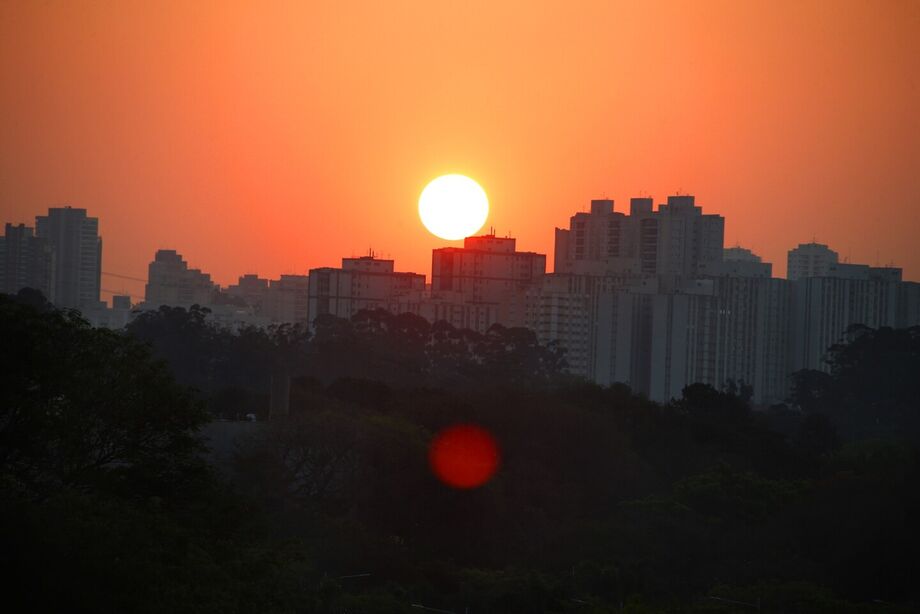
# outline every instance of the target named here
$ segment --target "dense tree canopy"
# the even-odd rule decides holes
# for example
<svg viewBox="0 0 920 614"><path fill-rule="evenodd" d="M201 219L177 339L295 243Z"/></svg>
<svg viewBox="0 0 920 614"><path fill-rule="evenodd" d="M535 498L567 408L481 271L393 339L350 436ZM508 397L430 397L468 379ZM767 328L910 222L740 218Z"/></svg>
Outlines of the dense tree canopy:
<svg viewBox="0 0 920 614"><path fill-rule="evenodd" d="M806 414L824 416L832 421L847 439L874 437L906 437L920 443L920 331L920 327L904 329L881 328L877 330L855 325L848 331L846 343L836 344L829 349L827 360L831 373L819 371L802 371L795 374L792 399Z"/></svg>
<svg viewBox="0 0 920 614"><path fill-rule="evenodd" d="M208 418L198 400L186 389L176 384L166 365L152 361L145 345L114 331L92 328L76 313L47 309L40 311L27 304L0 296L0 336L3 340L0 363L5 382L0 391L0 458L5 476L22 492L39 497L62 487L124 489L160 496L179 487L203 466L199 457L203 448L194 433Z"/></svg>
<svg viewBox="0 0 920 614"><path fill-rule="evenodd" d="M496 327L484 335L383 312L364 312L352 320L321 319L313 336L303 327L227 330L210 324L205 311L164 309L139 317L126 333L92 329L75 313L58 311L29 294L0 298L0 368L0 554L13 610L193 612L418 612L414 604L454 612L908 612L920 604L914 560L920 541L916 415L917 331L855 331L850 343L831 349L831 373L799 373L791 405L753 412L744 389L721 391L695 384L671 404L654 404L622 385L600 387L560 376L561 355L525 330ZM482 488L462 492L440 484L427 467L427 448L437 431L460 422L488 428L501 446L498 474ZM290 414L265 422L212 422L238 434L225 456L206 452L203 423L267 404L267 379L280 371L293 376Z"/></svg>

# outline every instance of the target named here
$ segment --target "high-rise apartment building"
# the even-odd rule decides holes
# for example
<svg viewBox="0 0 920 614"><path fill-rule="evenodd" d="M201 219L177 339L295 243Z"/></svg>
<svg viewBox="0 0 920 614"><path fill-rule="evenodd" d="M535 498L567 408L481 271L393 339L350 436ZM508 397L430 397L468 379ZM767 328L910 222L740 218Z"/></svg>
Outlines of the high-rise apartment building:
<svg viewBox="0 0 920 614"><path fill-rule="evenodd" d="M189 307L196 304L204 306L212 304L216 287L207 273L203 273L200 269L190 269L187 262L174 250L161 249L156 252L155 257L148 267L148 281L145 288L145 307L155 309L163 305L179 307Z"/></svg>
<svg viewBox="0 0 920 614"><path fill-rule="evenodd" d="M555 229L555 273L620 276L667 275L673 277L690 278L704 272L706 268L722 261L724 222L722 216L702 213L702 208L695 206L695 197L688 195L669 196L667 202L654 211L652 198L631 198L629 215L616 211L613 199L592 200L590 212L580 212L571 217L569 229Z"/></svg>
<svg viewBox="0 0 920 614"><path fill-rule="evenodd" d="M540 282L529 289L526 296L526 309L524 325L534 331L539 342L545 344L554 343L565 350L565 361L570 374L590 379L592 375L595 314L597 292L606 279L584 275L551 274L543 276Z"/></svg>
<svg viewBox="0 0 920 614"><path fill-rule="evenodd" d="M812 242L800 244L788 252L787 261L787 278L792 281L810 277L821 277L827 275L831 265L838 264L838 253L830 249L827 245Z"/></svg>
<svg viewBox="0 0 920 614"><path fill-rule="evenodd" d="M654 298L658 293L657 278L647 278L637 285L625 286L612 286L605 288L596 295L591 327L593 338L584 342L588 347L588 365L587 378L601 385L610 385L614 383L625 383L636 391L649 395L650 387L650 357L653 305Z"/></svg>
<svg viewBox="0 0 920 614"><path fill-rule="evenodd" d="M555 229L555 242L554 272L559 274L594 275L617 274L640 274L637 259L637 247L634 238L634 219L616 211L614 201L609 199L597 199L590 202L590 212L579 212L572 216L569 229Z"/></svg>
<svg viewBox="0 0 920 614"><path fill-rule="evenodd" d="M658 249L659 260L657 269L658 275L670 275L690 278L703 272L705 265L722 261L724 246L724 219L721 215L703 214L701 208L696 206L694 197L688 195L668 196L667 204L660 205L657 213L659 222Z"/></svg>
<svg viewBox="0 0 920 614"><path fill-rule="evenodd" d="M4 235L0 239L0 292L14 294L24 288L33 288L38 290L50 301L54 301L54 293L55 255L52 247L47 240L34 236L33 229L22 224L14 225L6 222Z"/></svg>
<svg viewBox="0 0 920 614"><path fill-rule="evenodd" d="M394 260L382 259L369 255L358 258L343 258L341 269L325 268L310 269L308 277L308 318L311 323L319 316L329 314L343 318L350 318L363 309L383 309L396 313L419 313L425 289L425 275L406 272L394 272Z"/></svg>
<svg viewBox="0 0 920 614"><path fill-rule="evenodd" d="M901 282L898 286L897 313L895 326L898 328L906 328L920 325L920 283L916 282Z"/></svg>
<svg viewBox="0 0 920 614"><path fill-rule="evenodd" d="M238 283L227 287L223 292L226 295L242 302L246 305L252 307L253 311L257 314L262 312L263 305L269 286L269 280L264 278L259 277L255 274L244 274L238 278Z"/></svg>
<svg viewBox="0 0 920 614"><path fill-rule="evenodd" d="M309 277L305 275L281 275L278 280L270 280L268 289L263 304L263 312L272 322L291 323L308 323L309 283Z"/></svg>
<svg viewBox="0 0 920 614"><path fill-rule="evenodd" d="M772 274L772 263L763 263L761 258L748 249L738 246L724 249L721 262L709 262L702 265L699 271L701 275L714 276L724 276L753 277L770 278Z"/></svg>
<svg viewBox="0 0 920 614"><path fill-rule="evenodd" d="M730 273L714 279L714 290L717 301L715 363L712 385L721 389L731 380L751 386L753 390L753 400L758 403L780 402L787 396L789 384L787 362L790 327L792 287L789 281L758 275L739 275Z"/></svg>
<svg viewBox="0 0 920 614"><path fill-rule="evenodd" d="M718 302L712 280L693 280L665 290L654 277L637 284L626 286L611 286L598 294L594 330L592 379L603 385L621 382L657 401L666 401L678 397L685 386L693 382L714 383L718 325Z"/></svg>
<svg viewBox="0 0 920 614"><path fill-rule="evenodd" d="M885 326L912 326L920 324L920 320L910 320L920 314L910 314L900 303L910 298L901 281L901 270L890 267L877 267L836 263L828 265L825 275L802 277L793 282L792 313L789 372L804 369L827 370L826 354L829 347L842 341L849 326L859 324L874 328Z"/></svg>
<svg viewBox="0 0 920 614"><path fill-rule="evenodd" d="M239 277L237 284L229 285L221 294L235 304L244 306L251 311L251 315L273 323L308 322L308 307L309 279L307 275L281 275L279 279L261 278L254 274L247 274Z"/></svg>
<svg viewBox="0 0 920 614"><path fill-rule="evenodd" d="M96 310L100 308L102 241L98 232L98 218L88 217L85 209L75 208L69 207L50 208L47 216L36 216L36 236L46 240L54 251L55 257L53 296L55 304L60 307Z"/></svg>
<svg viewBox="0 0 920 614"><path fill-rule="evenodd" d="M658 402L679 396L684 385L699 382L723 389L731 381L752 386L755 403L777 403L787 397L792 372L802 368L827 369L824 360L828 347L843 340L846 329L853 324L906 327L920 324L920 284L902 282L900 269L843 263L829 246L814 243L802 244L789 252L789 280L772 278L772 265L743 247L723 248L724 221L720 216L704 215L691 196L673 196L655 212L651 198L631 199L629 215L616 211L612 200L592 200L590 210L573 215L568 229L556 229L555 273L528 295L528 322L542 342L555 341L568 351L571 371L601 384L624 382Z"/></svg>
<svg viewBox="0 0 920 614"><path fill-rule="evenodd" d="M425 317L432 321L445 320L457 326L468 327L484 333L495 322L508 326L523 326L525 321L527 292L540 282L546 267L546 255L516 251L516 239L490 235L465 238L463 248L448 247L432 250L432 281L430 291L430 301L426 304Z"/></svg>

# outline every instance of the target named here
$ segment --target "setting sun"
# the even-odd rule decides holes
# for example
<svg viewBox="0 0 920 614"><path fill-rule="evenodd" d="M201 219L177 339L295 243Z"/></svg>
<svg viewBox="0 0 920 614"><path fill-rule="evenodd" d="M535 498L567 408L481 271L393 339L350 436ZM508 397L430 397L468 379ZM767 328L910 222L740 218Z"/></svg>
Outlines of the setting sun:
<svg viewBox="0 0 920 614"><path fill-rule="evenodd" d="M488 217L489 205L486 193L478 183L466 176L457 174L443 175L430 182L422 192L419 201L419 214L424 226L433 234L445 240L458 240L472 235L482 227Z"/></svg>

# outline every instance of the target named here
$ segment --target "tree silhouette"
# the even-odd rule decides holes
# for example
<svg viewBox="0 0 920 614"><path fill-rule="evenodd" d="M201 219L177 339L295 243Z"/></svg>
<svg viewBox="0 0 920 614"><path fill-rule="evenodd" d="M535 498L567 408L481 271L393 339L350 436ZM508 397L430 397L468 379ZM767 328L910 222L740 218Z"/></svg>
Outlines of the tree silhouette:
<svg viewBox="0 0 920 614"><path fill-rule="evenodd" d="M39 495L57 487L118 488L161 495L181 486L202 465L200 454L203 449L194 432L206 419L206 414L186 389L176 384L165 366L152 360L145 346L119 333L103 329L93 329L74 312L38 311L30 305L0 296L0 335L5 340L0 349L0 369L5 375L5 383L0 390L0 465L7 476L24 491Z"/></svg>

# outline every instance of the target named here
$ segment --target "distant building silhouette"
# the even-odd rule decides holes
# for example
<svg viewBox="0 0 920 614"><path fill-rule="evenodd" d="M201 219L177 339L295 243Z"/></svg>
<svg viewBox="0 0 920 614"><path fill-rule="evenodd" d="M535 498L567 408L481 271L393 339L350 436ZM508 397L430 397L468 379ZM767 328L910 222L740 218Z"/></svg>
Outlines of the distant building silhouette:
<svg viewBox="0 0 920 614"><path fill-rule="evenodd" d="M60 307L75 308L85 311L97 310L103 307L100 301L101 282L102 240L98 232L98 218L88 217L86 209L68 207L50 208L47 216L36 216L36 236L47 241L54 251L55 255L53 292L55 304Z"/></svg>
<svg viewBox="0 0 920 614"><path fill-rule="evenodd" d="M546 255L532 252L520 252L516 250L516 239L489 235L466 237L463 248L449 247L432 250L432 280L429 299L422 314L431 321L444 320L456 326L484 332L493 324L498 322L507 326L521 326L525 324L527 291L540 283L546 269Z"/></svg>
<svg viewBox="0 0 920 614"><path fill-rule="evenodd" d="M308 276L308 317L311 324L317 317L328 314L348 319L362 309L383 309L396 313L410 312L419 313L425 289L425 275L406 272L394 272L394 260L382 259L369 255L357 258L342 258L342 267L338 269L329 267L310 269Z"/></svg>
<svg viewBox="0 0 920 614"><path fill-rule="evenodd" d="M223 292L229 296L235 297L247 305L252 306L256 313L261 313L263 310L265 299L268 292L269 284L269 280L259 277L255 274L246 274L239 277L237 284L228 286Z"/></svg>
<svg viewBox="0 0 920 614"><path fill-rule="evenodd" d="M4 235L0 239L0 292L14 294L24 288L33 288L39 290L50 301L55 302L55 256L54 249L46 239L35 237L33 229L22 224L14 225L6 222Z"/></svg>
<svg viewBox="0 0 920 614"><path fill-rule="evenodd" d="M736 247L724 249L721 262L704 263L700 269L700 274L717 276L730 275L744 277L764 277L768 278L772 276L772 263L763 263L761 258L746 248Z"/></svg>
<svg viewBox="0 0 920 614"><path fill-rule="evenodd" d="M704 215L701 208L695 205L695 197L688 195L672 196L654 212L651 198L635 198L630 201L630 215L615 211L613 199L592 200L590 213L580 212L571 217L569 229L555 229L555 273L619 276L658 275L690 277L699 274L706 265L722 261L724 230L724 217L717 215Z"/></svg>
<svg viewBox="0 0 920 614"><path fill-rule="evenodd" d="M831 265L838 263L838 253L830 249L827 245L812 242L800 244L788 252L787 263L787 279L792 281L810 277L820 277L827 274Z"/></svg>
<svg viewBox="0 0 920 614"><path fill-rule="evenodd" d="M788 370L813 369L828 370L824 357L829 346L840 341L846 328L852 324L861 324L874 328L885 326L896 327L920 324L919 320L898 303L910 299L911 294L917 291L910 288L919 284L901 283L901 269L824 261L812 266L808 275L801 275L794 282L790 361ZM818 246L818 254L837 254L823 246ZM801 257L800 247L789 252L790 263L795 252Z"/></svg>
<svg viewBox="0 0 920 614"><path fill-rule="evenodd" d="M252 309L254 314L262 317L273 323L306 323L308 319L309 277L305 275L282 275L276 280L261 278L253 274L247 274L240 277L237 284L229 286L222 292L229 297L233 297Z"/></svg>
<svg viewBox="0 0 920 614"><path fill-rule="evenodd" d="M281 275L278 280L269 280L269 287L263 303L265 315L273 322L302 323L307 323L309 319L309 275Z"/></svg>
<svg viewBox="0 0 920 614"><path fill-rule="evenodd" d="M148 265L148 279L145 289L145 307L155 309L163 305L182 307L189 307L196 304L206 306L212 303L216 287L209 275L198 269L190 269L187 262L175 250L161 249L156 252L154 260Z"/></svg>
<svg viewBox="0 0 920 614"><path fill-rule="evenodd" d="M113 295L112 300L112 308L116 310L125 311L130 311L133 307L130 295Z"/></svg>
<svg viewBox="0 0 920 614"><path fill-rule="evenodd" d="M524 325L533 330L541 342L558 344L566 350L566 360L571 373L591 379L596 338L595 329L597 324L596 303L598 294L616 283L616 278L586 275L554 274L542 276L527 292L525 321Z"/></svg>
<svg viewBox="0 0 920 614"><path fill-rule="evenodd" d="M848 325L859 323L874 327L920 325L920 284L901 282L899 269L840 263L835 252L823 244L803 244L789 252L789 280L772 278L772 265L743 247L723 248L724 221L720 216L704 215L690 196L675 196L654 212L651 198L632 199L629 216L615 211L613 200L592 200L590 211L573 215L569 229L556 229L556 270L528 293L527 322L542 342L555 342L566 349L570 371L604 385L620 381L660 402L680 395L684 386L701 381L722 389L731 381L752 385L755 403L781 402L787 396L791 371L803 368L828 369L824 359L828 347L841 340Z"/></svg>
<svg viewBox="0 0 920 614"><path fill-rule="evenodd" d="M94 326L115 329L120 329L127 325L133 316L134 305L132 304L131 297L127 295L112 295L112 307L95 310L87 314Z"/></svg>

